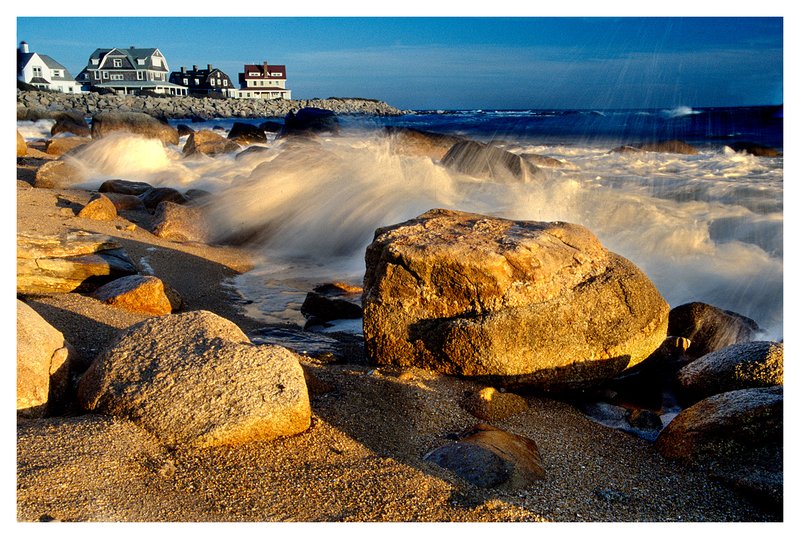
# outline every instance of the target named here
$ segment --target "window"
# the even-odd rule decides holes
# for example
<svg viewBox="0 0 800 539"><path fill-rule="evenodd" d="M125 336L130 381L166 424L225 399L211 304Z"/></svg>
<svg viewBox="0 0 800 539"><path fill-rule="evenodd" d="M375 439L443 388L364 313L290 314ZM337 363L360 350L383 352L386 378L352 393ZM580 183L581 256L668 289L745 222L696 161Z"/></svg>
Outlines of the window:
<svg viewBox="0 0 800 539"><path fill-rule="evenodd" d="M183 81L183 85L184 85L188 86L189 82L188 78L184 78L182 79Z"/></svg>
<svg viewBox="0 0 800 539"><path fill-rule="evenodd" d="M41 77L42 75L42 68L38 66L34 66L32 69L33 75L35 77Z"/></svg>
<svg viewBox="0 0 800 539"><path fill-rule="evenodd" d="M142 71L138 71L136 72L137 76L137 80L145 80L145 73Z"/></svg>
<svg viewBox="0 0 800 539"><path fill-rule="evenodd" d="M108 74L109 76L108 72L106 72L104 71L102 75L103 75L103 79L108 79Z"/></svg>
<svg viewBox="0 0 800 539"><path fill-rule="evenodd" d="M194 83L195 85L199 85L200 83L200 79L198 78L194 78Z"/></svg>
<svg viewBox="0 0 800 539"><path fill-rule="evenodd" d="M227 87L228 85L228 81L227 79L223 79L223 86Z"/></svg>
<svg viewBox="0 0 800 539"><path fill-rule="evenodd" d="M110 79L113 80L124 80L124 76L121 74L111 74Z"/></svg>
<svg viewBox="0 0 800 539"><path fill-rule="evenodd" d="M93 72L94 78L95 80L99 80L101 76L99 71L95 71Z"/></svg>
<svg viewBox="0 0 800 539"><path fill-rule="evenodd" d="M114 59L113 60L113 67L117 68L122 67L122 59L118 59L116 58Z"/></svg>
<svg viewBox="0 0 800 539"><path fill-rule="evenodd" d="M137 64L140 65L145 65L145 59L141 58L138 58L137 60Z"/></svg>
<svg viewBox="0 0 800 539"><path fill-rule="evenodd" d="M92 65L99 65L99 58L92 58L91 61Z"/></svg>
<svg viewBox="0 0 800 539"><path fill-rule="evenodd" d="M213 79L209 79L210 84L211 86L215 86L215 80Z"/></svg>

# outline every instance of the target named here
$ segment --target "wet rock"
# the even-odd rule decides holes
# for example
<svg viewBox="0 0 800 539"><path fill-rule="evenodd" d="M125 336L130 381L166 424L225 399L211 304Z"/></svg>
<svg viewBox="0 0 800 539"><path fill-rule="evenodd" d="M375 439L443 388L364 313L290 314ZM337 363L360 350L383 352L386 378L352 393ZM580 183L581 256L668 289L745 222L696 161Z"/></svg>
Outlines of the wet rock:
<svg viewBox="0 0 800 539"><path fill-rule="evenodd" d="M684 461L707 470L711 477L718 478L760 501L768 503L777 512L781 512L783 484L783 386L773 386L766 388L755 388L732 391L711 396L680 412L659 434L655 447L666 458Z"/></svg>
<svg viewBox="0 0 800 539"><path fill-rule="evenodd" d="M98 300L110 305L126 310L159 316L171 313L172 305L166 294L164 285L161 280L154 276L132 275L113 280L97 289L90 295Z"/></svg>
<svg viewBox="0 0 800 539"><path fill-rule="evenodd" d="M47 294L59 292L90 291L116 278L137 273L137 269L126 253L114 239L105 235L78 231L55 235L17 234L17 292L21 294Z"/></svg>
<svg viewBox="0 0 800 539"><path fill-rule="evenodd" d="M51 135L54 136L63 133L67 133L75 135L79 137L91 138L91 131L83 116L76 114L70 114L62 113L56 118L56 122L51 129Z"/></svg>
<svg viewBox="0 0 800 539"><path fill-rule="evenodd" d="M295 113L291 111L284 117L284 124L278 136L281 137L300 134L313 134L328 133L335 134L339 132L339 126L338 119L334 111L312 107L303 107Z"/></svg>
<svg viewBox="0 0 800 539"><path fill-rule="evenodd" d="M180 124L175 127L178 132L179 137L187 136L192 134L195 133L195 130L188 126L184 124Z"/></svg>
<svg viewBox="0 0 800 539"><path fill-rule="evenodd" d="M699 153L696 148L680 140L669 140L646 143L642 143L615 148L610 152L619 153L628 153L640 151L664 153L672 153L690 155L694 155Z"/></svg>
<svg viewBox="0 0 800 539"><path fill-rule="evenodd" d="M756 341L732 345L708 354L684 366L677 374L681 397L685 402L692 403L716 394L741 389L783 385L783 342Z"/></svg>
<svg viewBox="0 0 800 539"><path fill-rule="evenodd" d="M741 141L743 142L738 142L727 145L736 152L743 152L751 155L763 157L781 157L782 153L773 148L751 142Z"/></svg>
<svg viewBox="0 0 800 539"><path fill-rule="evenodd" d="M62 188L69 188L73 185L85 181L85 177L82 171L77 167L65 161L59 160L45 162L36 171L34 183L34 187L41 188L57 189Z"/></svg>
<svg viewBox="0 0 800 539"><path fill-rule="evenodd" d="M105 192L104 195L110 200L117 212L129 210L145 210L145 206L139 197L134 195L114 193L115 192Z"/></svg>
<svg viewBox="0 0 800 539"><path fill-rule="evenodd" d="M235 324L208 311L193 311L148 319L131 327L99 355L81 379L78 388L78 398L84 409L131 419L155 435L166 445L204 447L263 441L304 431L310 426L310 406L303 371L296 355L283 347L252 344Z"/></svg>
<svg viewBox="0 0 800 539"><path fill-rule="evenodd" d="M270 148L263 146L250 146L236 155L235 158L237 160L241 158L261 153L268 152Z"/></svg>
<svg viewBox="0 0 800 539"><path fill-rule="evenodd" d="M190 134L183 149L184 156L190 156L196 154L200 154L212 156L235 152L239 150L240 146L231 140L226 139L220 135L209 130L202 130L197 132Z"/></svg>
<svg viewBox="0 0 800 539"><path fill-rule="evenodd" d="M490 387L486 387L478 391L470 393L464 400L462 407L471 414L476 417L488 421L497 421L525 411L528 407L527 401L523 398L513 393L502 392Z"/></svg>
<svg viewBox="0 0 800 539"><path fill-rule="evenodd" d="M273 121L267 121L259 124L258 128L262 131L270 133L279 133L283 127L283 125L281 122Z"/></svg>
<svg viewBox="0 0 800 539"><path fill-rule="evenodd" d="M536 175L538 171L537 167L517 155L492 145L467 140L454 144L442 158L440 163L445 167L467 175L503 182L514 181L526 181Z"/></svg>
<svg viewBox="0 0 800 539"><path fill-rule="evenodd" d="M699 302L692 302L675 307L670 311L668 332L670 335L684 337L690 340L691 344L686 353L690 357L695 359L733 344L751 341L754 335L759 329L755 321L736 313L720 309L711 305Z"/></svg>
<svg viewBox="0 0 800 539"><path fill-rule="evenodd" d="M500 380L502 385L531 384L546 389L592 386L646 359L666 338L668 306L648 278L629 261L605 249L591 232L579 225L507 220L448 210L432 210L413 220L376 230L374 242L367 248L363 298L365 347L369 358L380 365L418 366L446 373Z"/></svg>
<svg viewBox="0 0 800 539"><path fill-rule="evenodd" d="M554 158L533 153L524 153L519 156L534 165L555 168L561 168L567 165L565 162Z"/></svg>
<svg viewBox="0 0 800 539"><path fill-rule="evenodd" d="M436 161L440 161L454 144L464 141L464 137L443 134L403 127L388 126L383 129L390 141L390 146L394 152L405 155L417 155L426 156Z"/></svg>
<svg viewBox="0 0 800 539"><path fill-rule="evenodd" d="M70 137L61 137L50 139L46 144L46 153L52 155L61 156L92 141L90 137L82 137L72 136Z"/></svg>
<svg viewBox="0 0 800 539"><path fill-rule="evenodd" d="M479 424L460 434L457 441L438 448L424 456L424 460L434 463L448 470L469 483L482 488L495 488L509 490L521 489L545 478L545 473L537 446L533 440L483 424Z"/></svg>
<svg viewBox="0 0 800 539"><path fill-rule="evenodd" d="M94 115L92 119L91 133L92 139L98 139L111 133L120 131L160 140L166 144L179 144L179 136L176 129L147 114L134 112L102 112Z"/></svg>
<svg viewBox="0 0 800 539"><path fill-rule="evenodd" d="M660 430L663 426L661 418L658 414L650 410L642 409L632 409L626 414L626 418L629 424L636 429L655 430Z"/></svg>
<svg viewBox="0 0 800 539"><path fill-rule="evenodd" d="M154 214L152 233L157 236L170 241L208 243L212 241L212 230L202 207L193 205L182 205L166 201L158 204Z"/></svg>
<svg viewBox="0 0 800 539"><path fill-rule="evenodd" d="M243 144L247 145L255 143L266 143L267 140L265 131L259 127L252 124L240 122L235 122L228 133L228 139Z"/></svg>
<svg viewBox="0 0 800 539"><path fill-rule="evenodd" d="M141 195L154 188L153 186L145 182L141 182L118 179L113 180L108 180L102 183L99 188L98 191L102 193L115 193L129 195Z"/></svg>
<svg viewBox="0 0 800 539"><path fill-rule="evenodd" d="M308 293L301 307L301 312L306 318L318 321L326 321L344 319L354 319L361 318L362 314L362 310L361 306L347 300L335 297L329 297L313 291Z"/></svg>
<svg viewBox="0 0 800 539"><path fill-rule="evenodd" d="M113 220L117 217L117 210L115 205L109 198L102 194L95 194L90 199L86 205L78 212L78 217L95 220L104 220L108 221Z"/></svg>
<svg viewBox="0 0 800 539"><path fill-rule="evenodd" d="M23 136L17 130L17 148L16 153L17 157L25 156L27 152L27 145L25 140Z"/></svg>
<svg viewBox="0 0 800 539"><path fill-rule="evenodd" d="M20 417L43 417L53 410L55 404L63 400L68 389L71 363L75 353L60 331L53 327L34 310L22 301L17 300L17 339L16 343L17 355L16 385L17 391L17 412Z"/></svg>
<svg viewBox="0 0 800 539"><path fill-rule="evenodd" d="M146 191L139 196L142 202L147 209L154 210L157 206L163 202L172 202L176 204L186 204L189 200L176 189L167 187L156 187Z"/></svg>

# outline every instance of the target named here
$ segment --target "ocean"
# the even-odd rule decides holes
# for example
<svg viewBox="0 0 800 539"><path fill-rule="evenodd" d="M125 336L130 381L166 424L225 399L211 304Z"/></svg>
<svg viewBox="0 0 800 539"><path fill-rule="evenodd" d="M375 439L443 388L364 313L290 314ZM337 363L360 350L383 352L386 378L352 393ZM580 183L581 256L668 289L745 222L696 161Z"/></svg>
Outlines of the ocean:
<svg viewBox="0 0 800 539"><path fill-rule="evenodd" d="M619 110L494 110L422 111L395 117L340 116L341 134L323 138L313 151L280 158L285 144L269 139L267 151L236 156L183 158L180 146L164 147L159 142L127 136L103 138L69 158L85 170L88 181L78 187L95 188L105 179L120 178L185 189L204 189L215 193L210 214L215 227L225 234L259 227L270 232L260 247L257 268L232 280L229 287L244 298L248 314L269 323L303 324L299 308L307 292L317 284L338 281L360 284L364 270L364 252L376 228L410 219L432 208L447 208L521 220L574 222L588 227L607 248L633 261L649 276L671 307L697 300L749 316L764 330L758 338L783 339L783 157L757 157L730 149L738 142L751 142L783 151L783 107L707 108L680 107L673 109ZM534 153L564 161L562 168L541 167L541 175L526 182L499 183L451 172L429 158L394 152L384 126L399 126L456 135L496 144L513 153ZM696 155L647 152L617 153L609 151L619 146L668 139L681 139L700 150ZM234 121L263 122L264 118L242 120L230 118L190 125L194 128L229 130ZM48 121L17 123L26 138L49 132ZM332 325L328 330L360 332L358 321Z"/></svg>

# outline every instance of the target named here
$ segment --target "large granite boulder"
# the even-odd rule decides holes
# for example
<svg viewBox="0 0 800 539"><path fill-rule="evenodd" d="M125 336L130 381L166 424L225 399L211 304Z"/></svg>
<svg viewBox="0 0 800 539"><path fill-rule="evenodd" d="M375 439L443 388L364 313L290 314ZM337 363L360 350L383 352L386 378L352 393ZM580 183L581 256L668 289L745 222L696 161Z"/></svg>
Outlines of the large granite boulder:
<svg viewBox="0 0 800 539"><path fill-rule="evenodd" d="M262 441L302 432L310 426L310 405L302 368L295 354L280 346L254 345L235 324L208 311L192 311L148 319L131 327L100 353L81 379L78 388L78 399L84 409L132 419L155 435L166 445L204 447Z"/></svg>
<svg viewBox="0 0 800 539"><path fill-rule="evenodd" d="M188 156L196 154L201 154L209 156L221 155L234 152L240 150L240 146L234 141L225 139L223 136L210 130L201 130L190 134L183 149L183 155Z"/></svg>
<svg viewBox="0 0 800 539"><path fill-rule="evenodd" d="M527 487L536 482L545 479L545 472L535 440L499 429L486 424L479 424L459 434L458 440L433 450L424 456L424 460L434 463L448 470L469 483L482 488L495 488L513 491Z"/></svg>
<svg viewBox="0 0 800 539"><path fill-rule="evenodd" d="M518 155L512 153L492 145L474 141L466 140L453 145L441 159L441 165L467 175L503 182L514 181L525 181L537 174L538 167Z"/></svg>
<svg viewBox="0 0 800 539"><path fill-rule="evenodd" d="M78 137L91 137L91 130L85 119L82 115L65 113L62 113L57 116L55 124L51 127L51 135L54 136L63 133L67 133L75 135Z"/></svg>
<svg viewBox="0 0 800 539"><path fill-rule="evenodd" d="M783 389L781 385L764 388L752 388L721 393L707 398L680 412L660 433L655 444L656 449L666 458L679 460L706 469L711 476L728 484L780 512L783 496Z"/></svg>
<svg viewBox="0 0 800 539"><path fill-rule="evenodd" d="M47 141L45 149L48 154L57 156L61 156L92 141L90 137L86 137L68 136L54 138Z"/></svg>
<svg viewBox="0 0 800 539"><path fill-rule="evenodd" d="M404 155L417 155L429 157L433 160L440 161L454 144L464 141L464 137L443 134L404 127L388 126L383 129L389 139L391 149L396 153Z"/></svg>
<svg viewBox="0 0 800 539"><path fill-rule="evenodd" d="M676 375L681 396L685 402L693 403L715 394L742 389L783 385L783 342L756 341L733 345L708 354L684 366Z"/></svg>
<svg viewBox="0 0 800 539"><path fill-rule="evenodd" d="M17 292L21 294L48 294L60 292L73 292L90 291L116 278L137 273L137 269L119 243L109 236L81 231L75 231L57 235L41 235L21 233L17 235Z"/></svg>
<svg viewBox="0 0 800 539"><path fill-rule="evenodd" d="M312 107L305 107L295 112L291 111L284 117L284 124L278 136L283 137L288 135L329 133L333 134L338 133L340 129L338 119L333 111Z"/></svg>
<svg viewBox="0 0 800 539"><path fill-rule="evenodd" d="M147 114L135 112L101 112L94 115L92 119L91 134L93 139L101 138L115 132L126 132L160 140L164 143L177 145L179 141L179 136L176 129Z"/></svg>
<svg viewBox="0 0 800 539"><path fill-rule="evenodd" d="M432 210L410 221L376 230L374 242L367 248L363 298L365 347L369 356L375 363L428 368L450 374L501 380L502 385L517 383L532 384L543 388L582 387L596 384L646 359L665 340L669 307L648 278L628 260L605 249L591 232L579 225L508 220L448 210Z"/></svg>
<svg viewBox="0 0 800 539"><path fill-rule="evenodd" d="M152 233L160 238L183 243L188 242L209 243L212 239L212 228L202 207L190 204L184 205L168 201L164 201L158 204L154 213Z"/></svg>
<svg viewBox="0 0 800 539"><path fill-rule="evenodd" d="M17 157L25 156L27 152L27 144L23 136L17 130L17 148L16 153Z"/></svg>
<svg viewBox="0 0 800 539"><path fill-rule="evenodd" d="M91 296L107 304L131 311L161 316L172 312L172 305L166 293L164 283L155 276L137 275L130 275L110 282L96 289Z"/></svg>
<svg viewBox="0 0 800 539"><path fill-rule="evenodd" d="M69 386L70 363L74 353L61 332L52 326L33 309L24 302L17 300L17 414L22 417L42 417L52 410L52 405L62 400Z"/></svg>
<svg viewBox="0 0 800 539"><path fill-rule="evenodd" d="M258 126L249 123L239 122L235 122L231 128L227 137L230 141L234 141L237 143L247 145L255 143L265 143L267 140L265 130Z"/></svg>
<svg viewBox="0 0 800 539"><path fill-rule="evenodd" d="M756 322L744 316L731 311L726 311L705 303L693 302L678 306L672 309L669 316L668 333L673 336L688 338L691 344L685 353L692 358L698 358L733 344L750 341L759 328Z"/></svg>
<svg viewBox="0 0 800 539"><path fill-rule="evenodd" d="M43 163L35 172L34 187L50 189L69 188L74 184L83 182L86 178L81 168L70 162L59 159Z"/></svg>

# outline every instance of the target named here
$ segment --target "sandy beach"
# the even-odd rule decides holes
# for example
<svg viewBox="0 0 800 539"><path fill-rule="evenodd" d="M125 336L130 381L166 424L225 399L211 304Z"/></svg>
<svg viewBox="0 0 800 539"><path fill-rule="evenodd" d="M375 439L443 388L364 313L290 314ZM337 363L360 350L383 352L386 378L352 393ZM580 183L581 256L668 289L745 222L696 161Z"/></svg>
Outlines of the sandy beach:
<svg viewBox="0 0 800 539"><path fill-rule="evenodd" d="M129 420L82 412L75 406L56 417L17 420L17 518L21 521L133 521L342 522L364 521L483 522L680 522L765 521L781 519L725 485L709 479L704 471L662 458L649 442L590 421L572 405L532 393L520 392L529 408L491 425L536 441L547 478L519 490L481 488L422 458L454 435L481 422L461 406L464 395L484 388L480 383L419 369L377 368L366 361L361 346L350 337L331 335L340 340L339 355L301 356L301 363L310 379L311 427L300 434L267 442L201 449L164 447L153 435ZM17 232L54 233L75 229L106 234L116 239L136 262L144 260L154 274L180 294L185 310L209 310L235 323L248 335L264 324L247 317L222 281L249 268L247 250L166 241L148 232L140 214L101 222L76 216L92 195L87 191L32 188L28 181L41 160L25 157L18 164L17 201ZM74 292L21 298L64 335L83 359L83 369L119 331L147 318Z"/></svg>

